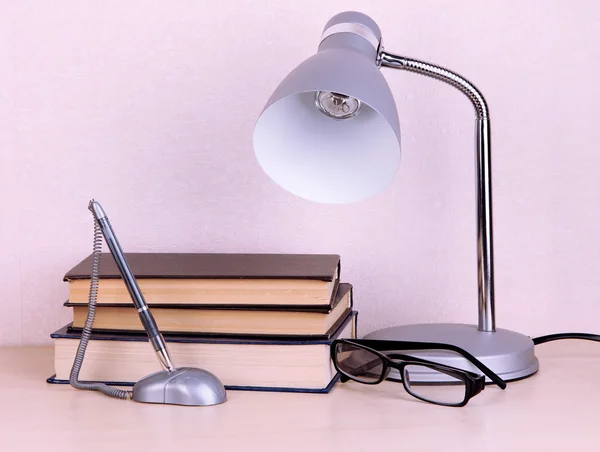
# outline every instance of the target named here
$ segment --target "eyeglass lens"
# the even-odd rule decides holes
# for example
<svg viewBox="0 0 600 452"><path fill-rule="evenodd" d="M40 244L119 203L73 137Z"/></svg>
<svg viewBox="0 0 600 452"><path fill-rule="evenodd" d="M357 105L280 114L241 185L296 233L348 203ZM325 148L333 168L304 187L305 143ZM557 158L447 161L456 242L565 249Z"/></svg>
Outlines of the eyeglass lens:
<svg viewBox="0 0 600 452"><path fill-rule="evenodd" d="M401 377L407 392L416 397L434 403L449 405L459 405L466 399L467 387L465 381L451 374L444 372L436 367L406 363ZM368 384L375 383L383 379L386 368L380 356L368 350L356 345L348 343L337 343L335 353L336 363L339 370L355 381ZM443 381L443 383L433 383L436 381Z"/></svg>
<svg viewBox="0 0 600 452"><path fill-rule="evenodd" d="M345 343L340 343L336 345L336 362L340 371L356 381L364 383L374 383L378 381L382 378L384 370L384 366L383 362L379 356L369 351L351 344Z"/></svg>
<svg viewBox="0 0 600 452"><path fill-rule="evenodd" d="M424 382L424 376L430 376L432 372L431 367L413 364L408 364L404 367L403 374L403 380L406 390L414 396L430 402L451 405L457 405L465 401L467 388L465 381L459 378L445 374L445 383L438 383Z"/></svg>

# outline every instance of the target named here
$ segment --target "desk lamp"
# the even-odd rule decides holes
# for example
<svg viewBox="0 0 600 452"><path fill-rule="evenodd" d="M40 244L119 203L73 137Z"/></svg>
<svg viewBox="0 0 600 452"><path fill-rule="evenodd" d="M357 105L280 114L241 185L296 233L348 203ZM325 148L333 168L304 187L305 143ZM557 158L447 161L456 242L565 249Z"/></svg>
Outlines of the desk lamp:
<svg viewBox="0 0 600 452"><path fill-rule="evenodd" d="M538 371L538 361L534 354L534 344L528 336L495 327L492 216L490 121L488 107L482 93L465 78L444 68L387 52L382 46L381 31L373 19L359 12L347 11L334 16L325 25L317 53L300 64L277 87L267 102L256 123L253 136L254 151L259 164L271 179L283 188L301 198L322 203L347 203L360 201L373 195L389 185L397 171L400 160L400 130L397 110L392 93L379 68L386 67L415 72L444 82L456 88L468 97L476 111L476 140L477 182L478 324L430 323L397 326L372 332L365 337L372 339L443 342L464 348L483 362L506 381L527 377ZM427 358L475 371L461 358L442 352L428 353Z"/></svg>

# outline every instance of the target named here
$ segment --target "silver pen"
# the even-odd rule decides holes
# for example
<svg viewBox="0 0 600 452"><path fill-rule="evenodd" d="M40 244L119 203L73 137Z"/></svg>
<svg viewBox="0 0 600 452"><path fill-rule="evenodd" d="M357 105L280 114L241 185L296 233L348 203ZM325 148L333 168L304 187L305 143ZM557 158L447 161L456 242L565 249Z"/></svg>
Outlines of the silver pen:
<svg viewBox="0 0 600 452"><path fill-rule="evenodd" d="M93 214L98 223L107 244L116 263L139 315L143 326L156 353L162 366L171 373L174 369L164 339L157 326L134 276L128 264L107 216L100 204L96 201L92 199L89 204L88 208Z"/></svg>

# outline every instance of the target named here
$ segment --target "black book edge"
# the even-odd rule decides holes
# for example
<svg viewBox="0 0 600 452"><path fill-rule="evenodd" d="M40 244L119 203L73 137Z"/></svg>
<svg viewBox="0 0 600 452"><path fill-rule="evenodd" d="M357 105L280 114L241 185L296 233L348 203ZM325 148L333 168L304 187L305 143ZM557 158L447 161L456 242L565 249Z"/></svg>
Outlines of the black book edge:
<svg viewBox="0 0 600 452"><path fill-rule="evenodd" d="M188 335L180 334L170 334L162 333L166 342L183 343L235 344L280 345L293 345L330 344L341 332L344 327L351 321L356 322L357 312L348 309L346 314L340 318L332 328L333 332L327 336L323 335L317 336L287 336L245 335L201 334ZM91 335L90 340L136 341L148 342L148 338L146 334L142 333L132 332L123 333L94 331ZM49 335L53 339L80 339L81 331L74 331L68 324Z"/></svg>
<svg viewBox="0 0 600 452"><path fill-rule="evenodd" d="M258 305L236 304L180 304L158 303L149 303L149 309L186 309L209 310L241 310L264 311L315 312L316 313L329 314L337 305L341 300L346 290L352 290L352 285L349 283L343 283L336 281L332 294L330 304L324 305ZM106 307L129 308L134 308L133 303L97 303L96 308ZM87 306L89 303L73 303L68 300L63 303L63 307Z"/></svg>
<svg viewBox="0 0 600 452"><path fill-rule="evenodd" d="M180 304L158 303L148 303L149 309L176 309L215 310L237 310L260 311L279 311L302 312L311 312L327 314L334 308L330 305L286 305L280 304L276 305L272 304L268 305L229 304L226 305L222 304ZM133 304L119 303L98 303L96 308L105 307L128 308L133 308ZM63 304L64 307L88 306L88 303L73 303L67 300Z"/></svg>
<svg viewBox="0 0 600 452"><path fill-rule="evenodd" d="M135 269L132 269L133 276L138 279L242 279L254 279L275 280L279 279L306 280L333 282L340 279L341 273L341 256L336 254L318 254L312 254L313 256L324 256L337 258L336 273L330 276L271 276L267 275L261 276L243 276L227 277L214 275L210 276L195 277L184 275L171 275L167 276L155 275L140 275L136 273ZM91 279L91 274L74 274L73 271L87 261L90 260L90 271L93 254L90 254L65 273L63 277L63 282L67 282L79 280ZM285 255L286 256L310 256L311 254L279 253L246 253L250 255L273 256ZM116 273L108 275L101 275L99 279L122 279L121 275ZM187 254L185 253L124 253L126 258L134 254ZM189 253L192 254L209 254L230 255L235 256L241 253ZM108 258L115 260L111 253L103 252L101 258Z"/></svg>
<svg viewBox="0 0 600 452"><path fill-rule="evenodd" d="M312 393L325 394L329 393L341 376L337 372L327 386L323 388L307 388L285 387L275 387L253 386L246 386L224 385L226 390L254 391L271 392L282 392L305 393ZM56 379L54 374L52 376L46 379L46 382L52 384L70 384L68 380ZM103 381L99 383L104 383L110 386L118 386L131 387L136 383L124 382L105 382Z"/></svg>
<svg viewBox="0 0 600 452"><path fill-rule="evenodd" d="M246 338L250 339L255 338L259 338L275 340L302 340L306 339L317 340L327 340L331 338L339 326L347 317L353 311L350 307L344 310L344 311L336 322L323 334L280 334L274 333L270 334L266 333L237 333L233 334L225 333L203 332L198 333L192 332L187 332L171 331L164 329L160 331L166 339L167 336L177 336L193 338L200 337L225 337ZM93 328L93 332L104 334L116 334L122 336L136 335L143 334L143 331L122 330L118 330L97 328ZM84 328L72 326L72 322L66 325L68 334L73 334L80 335Z"/></svg>

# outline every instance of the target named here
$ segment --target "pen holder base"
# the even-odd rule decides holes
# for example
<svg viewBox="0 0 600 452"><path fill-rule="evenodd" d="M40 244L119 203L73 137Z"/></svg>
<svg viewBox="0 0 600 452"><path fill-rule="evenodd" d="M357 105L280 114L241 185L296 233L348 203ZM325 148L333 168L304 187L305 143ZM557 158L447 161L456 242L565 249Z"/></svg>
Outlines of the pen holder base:
<svg viewBox="0 0 600 452"><path fill-rule="evenodd" d="M146 403L168 404L194 406L206 406L219 404L226 401L226 391L220 380L210 372L201 369L184 367L169 371L162 371L151 374L141 379L134 385L132 397L134 401Z"/></svg>

